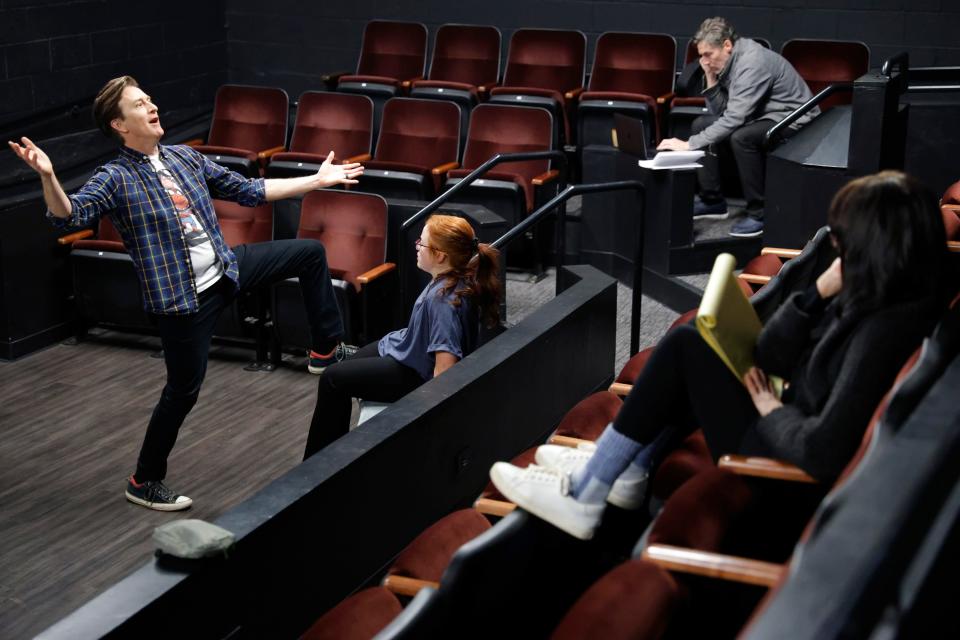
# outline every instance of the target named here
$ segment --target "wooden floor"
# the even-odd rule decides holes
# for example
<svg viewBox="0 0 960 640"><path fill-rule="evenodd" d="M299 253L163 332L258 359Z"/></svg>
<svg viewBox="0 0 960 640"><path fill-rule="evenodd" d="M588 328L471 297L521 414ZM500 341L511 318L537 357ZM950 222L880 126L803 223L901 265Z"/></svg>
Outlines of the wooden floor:
<svg viewBox="0 0 960 640"><path fill-rule="evenodd" d="M202 395L183 427L169 463L168 485L195 500L192 509L178 514L163 514L130 504L123 497L126 477L132 472L148 419L164 382L164 368L157 339L103 332L92 340L75 346L57 345L12 363L0 361L0 639L31 638L149 560L154 548L150 537L155 526L184 516L211 521L299 463L315 398L316 378L306 373L306 359L290 358L273 374L244 372L249 352L214 346ZM553 276L537 283L507 278L508 325L514 325L554 295ZM640 346L654 344L678 314L644 297ZM618 372L628 357L630 289L618 286L617 355L613 370Z"/></svg>
<svg viewBox="0 0 960 640"><path fill-rule="evenodd" d="M13 363L0 362L0 639L32 637L149 560L154 548L150 538L155 526L184 516L212 520L300 462L315 396L316 378L306 373L304 359L293 359L272 374L243 371L247 353L216 346L212 351L207 378L198 403L184 425L169 463L168 485L195 500L192 509L175 514L155 512L125 502L125 478L132 472L148 419L164 381L163 360L154 357L159 343L156 339L123 337L108 333L75 346L57 345Z"/></svg>

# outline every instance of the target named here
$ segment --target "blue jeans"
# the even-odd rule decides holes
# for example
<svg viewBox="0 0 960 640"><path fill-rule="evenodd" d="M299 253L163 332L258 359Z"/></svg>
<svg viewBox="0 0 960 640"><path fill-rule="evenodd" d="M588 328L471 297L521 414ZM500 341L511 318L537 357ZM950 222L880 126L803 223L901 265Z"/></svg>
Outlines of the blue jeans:
<svg viewBox="0 0 960 640"><path fill-rule="evenodd" d="M239 293L295 276L299 278L315 349L325 342L339 339L343 332L342 322L330 278L324 246L317 241L297 239L242 245L234 248L239 268L239 291L225 275L214 285L199 294L199 310L195 313L176 315L156 315L167 371L167 381L151 417L138 459L135 478L138 482L163 479L166 474L168 457L175 444L180 426L196 402L206 372L209 346L219 315Z"/></svg>

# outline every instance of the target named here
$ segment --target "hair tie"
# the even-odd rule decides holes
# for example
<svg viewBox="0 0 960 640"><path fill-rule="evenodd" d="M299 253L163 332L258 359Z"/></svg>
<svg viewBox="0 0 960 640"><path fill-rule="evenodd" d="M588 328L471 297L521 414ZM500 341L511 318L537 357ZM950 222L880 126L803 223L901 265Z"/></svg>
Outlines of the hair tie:
<svg viewBox="0 0 960 640"><path fill-rule="evenodd" d="M478 251L479 249L479 241L477 237L472 238L472 243L474 251Z"/></svg>

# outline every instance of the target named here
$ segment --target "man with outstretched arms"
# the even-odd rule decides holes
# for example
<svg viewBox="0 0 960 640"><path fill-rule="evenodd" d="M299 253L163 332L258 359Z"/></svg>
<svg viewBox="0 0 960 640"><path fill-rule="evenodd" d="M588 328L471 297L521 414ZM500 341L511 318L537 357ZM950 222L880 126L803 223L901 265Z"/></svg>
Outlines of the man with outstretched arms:
<svg viewBox="0 0 960 640"><path fill-rule="evenodd" d="M209 345L219 313L242 291L290 277L299 277L313 338L309 369L316 374L343 356L342 323L330 280L323 244L312 240L286 240L227 247L213 208L212 198L231 200L245 206L300 195L312 190L339 184L353 184L364 169L358 164L333 165L333 151L315 175L288 179L247 179L216 164L188 146L158 144L164 133L155 104L130 75L108 81L93 102L94 121L103 132L123 142L116 159L98 168L92 177L75 194L67 195L59 184L50 158L29 139L8 143L12 150L40 175L49 220L58 227L86 227L103 215L110 217L132 259L140 281L145 309L155 318L161 339L168 377L148 425L134 474L127 480L126 499L155 510L172 511L188 508L193 501L164 485L168 457L176 441L179 428L196 401L206 370Z"/></svg>

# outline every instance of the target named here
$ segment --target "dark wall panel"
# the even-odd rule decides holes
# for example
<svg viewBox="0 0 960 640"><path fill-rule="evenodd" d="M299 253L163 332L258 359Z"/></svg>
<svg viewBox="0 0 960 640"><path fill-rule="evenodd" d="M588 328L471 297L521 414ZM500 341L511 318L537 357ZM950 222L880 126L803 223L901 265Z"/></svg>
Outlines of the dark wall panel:
<svg viewBox="0 0 960 640"><path fill-rule="evenodd" d="M0 125L91 98L108 78L124 74L134 75L165 110L211 101L217 87L227 79L227 42L224 21L225 9L223 0L204 2L170 0L157 6L117 0L46 1L42 0L0 0Z"/></svg>

